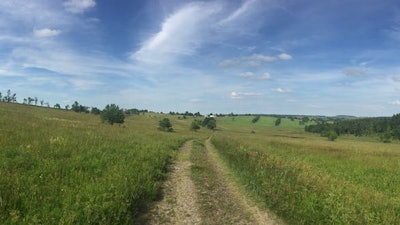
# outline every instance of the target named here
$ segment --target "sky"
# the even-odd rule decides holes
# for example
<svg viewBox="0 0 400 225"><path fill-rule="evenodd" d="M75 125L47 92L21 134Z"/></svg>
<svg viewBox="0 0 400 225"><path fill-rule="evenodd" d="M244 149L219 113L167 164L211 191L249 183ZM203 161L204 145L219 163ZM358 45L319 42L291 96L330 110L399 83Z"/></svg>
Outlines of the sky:
<svg viewBox="0 0 400 225"><path fill-rule="evenodd" d="M396 0L330 0L326 1L304 0L217 0L211 1L163 0L0 0L0 92L5 93L8 89L17 94L17 101L22 102L24 98L35 97L50 104L71 105L75 100L83 105L103 108L113 102L123 108L135 108L161 112L241 113L266 114L389 116L400 112L400 2Z"/></svg>

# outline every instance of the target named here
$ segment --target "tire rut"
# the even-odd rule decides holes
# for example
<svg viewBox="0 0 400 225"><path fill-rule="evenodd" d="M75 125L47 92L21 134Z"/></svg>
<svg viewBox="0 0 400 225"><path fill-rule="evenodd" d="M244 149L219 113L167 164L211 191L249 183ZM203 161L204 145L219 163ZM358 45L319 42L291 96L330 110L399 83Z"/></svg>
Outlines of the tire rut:
<svg viewBox="0 0 400 225"><path fill-rule="evenodd" d="M162 199L151 206L149 211L140 220L140 224L146 224L150 225L161 224L241 224L258 224L262 225L281 224L285 224L275 217L271 217L271 214L264 210L260 210L250 199L241 192L233 180L227 168L219 157L209 138L204 143L204 147L206 156L205 160L210 173L215 174L211 183L217 183L216 188L204 194L201 185L208 185L207 182L196 187L191 177L192 173L192 163L190 160L193 149L193 140L187 142L180 148L176 162L172 165L172 169L163 185L162 192ZM208 212L201 211L201 204L207 203L212 211ZM215 193L221 193L215 197Z"/></svg>
<svg viewBox="0 0 400 225"><path fill-rule="evenodd" d="M280 220L267 211L261 209L241 191L232 179L230 174L226 171L230 171L224 164L218 156L215 148L211 142L211 137L205 141L205 147L210 161L214 166L216 171L219 175L220 179L222 179L226 189L232 197L232 201L239 205L245 214L250 215L250 218L241 221L240 224L254 224L267 225L284 224L284 222Z"/></svg>
<svg viewBox="0 0 400 225"><path fill-rule="evenodd" d="M157 202L152 208L146 217L149 218L145 224L153 225L154 224L201 224L201 219L199 213L197 202L197 192L194 184L190 177L191 175L191 166L190 157L193 141L188 141L180 148L176 163L172 166L172 170L167 179L163 185L162 193L163 197L161 201Z"/></svg>

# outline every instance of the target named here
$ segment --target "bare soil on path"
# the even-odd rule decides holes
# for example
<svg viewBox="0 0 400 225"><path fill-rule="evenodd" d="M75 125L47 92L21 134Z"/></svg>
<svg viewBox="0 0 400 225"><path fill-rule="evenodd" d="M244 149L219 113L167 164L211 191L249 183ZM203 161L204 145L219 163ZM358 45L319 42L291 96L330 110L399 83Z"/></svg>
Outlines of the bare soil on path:
<svg viewBox="0 0 400 225"><path fill-rule="evenodd" d="M188 141L180 148L177 160L172 167L172 170L163 186L163 199L155 204L155 205L146 216L147 221L143 223L151 225L154 224L201 224L201 219L198 211L197 198L196 194L197 192L194 184L190 177L191 175L191 163L189 159L191 153L193 141Z"/></svg>
<svg viewBox="0 0 400 225"><path fill-rule="evenodd" d="M140 224L245 224L260 224L264 225L277 224L284 224L280 220L273 216L265 210L260 210L244 193L244 191L239 189L233 179L233 175L229 174L229 170L219 157L217 152L209 139L202 143L191 141L186 142L180 149L176 161L173 165L166 181L164 182L162 192L162 199L154 204L146 215L140 220Z"/></svg>

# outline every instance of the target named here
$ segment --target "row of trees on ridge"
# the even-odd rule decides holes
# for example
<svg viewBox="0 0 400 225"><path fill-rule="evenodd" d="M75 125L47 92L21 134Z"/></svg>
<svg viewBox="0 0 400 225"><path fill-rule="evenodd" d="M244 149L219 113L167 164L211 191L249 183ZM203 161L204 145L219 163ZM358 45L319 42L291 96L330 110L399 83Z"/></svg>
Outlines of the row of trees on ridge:
<svg viewBox="0 0 400 225"><path fill-rule="evenodd" d="M333 122L325 122L319 123L312 125L305 126L305 131L314 133L318 133L323 136L328 134L334 132L338 135L349 134L357 136L378 135L383 142L390 142L391 139L396 139L400 140L400 114L396 114L391 117L360 118L356 119L352 119L340 120Z"/></svg>

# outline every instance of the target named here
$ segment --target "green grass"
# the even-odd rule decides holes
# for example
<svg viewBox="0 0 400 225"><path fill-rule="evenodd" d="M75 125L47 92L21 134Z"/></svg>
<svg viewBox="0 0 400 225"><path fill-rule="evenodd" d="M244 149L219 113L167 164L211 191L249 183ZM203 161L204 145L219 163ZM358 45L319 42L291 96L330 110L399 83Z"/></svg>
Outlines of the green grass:
<svg viewBox="0 0 400 225"><path fill-rule="evenodd" d="M98 117L91 114L81 114L69 111L22 105L0 103L0 224L130 224L135 223L136 217L141 208L158 196L160 184L163 180L167 165L175 158L175 151L186 139L191 139L194 133L189 131L190 120L181 120L171 117L175 133L161 132L157 130L158 122L165 115L150 114L128 117L123 126L103 124Z"/></svg>
<svg viewBox="0 0 400 225"><path fill-rule="evenodd" d="M223 157L237 176L255 198L265 203L266 206L290 223L299 224L400 224L400 197L400 179L398 175L400 171L400 149L398 144L388 144L378 143L373 140L358 139L349 137L332 142L318 136L306 134L298 129L257 128L254 134L247 132L248 127L243 125L221 124L221 130L214 135L213 142Z"/></svg>
<svg viewBox="0 0 400 225"><path fill-rule="evenodd" d="M0 102L0 224L135 224L141 209L159 196L159 189L170 162L176 159L176 151L187 139L204 139L212 133L203 128L196 132L189 131L191 119L184 120L174 116L151 113L128 117L122 126L101 123L99 117L91 114L81 114L69 111ZM333 143L318 135L305 133L298 120L283 119L279 128L274 125L276 118L263 116L254 125L251 121L254 117L238 116L233 121L231 117L217 118L217 128L212 139L220 154L252 196L290 223L297 224L400 224L400 166L400 146L398 142L386 144L369 137L356 138L351 136L341 136ZM212 179L212 174L204 170L207 166L202 145L195 145L195 166L192 173L199 179ZM170 118L174 132L161 132L157 129L159 120L165 117Z"/></svg>
<svg viewBox="0 0 400 225"><path fill-rule="evenodd" d="M253 118L255 118L255 116L228 116L223 118L223 123L226 125L244 126L263 127L275 127L275 122L277 119L277 117L267 116L260 116L260 119L255 123L252 122ZM281 123L278 127L285 128L300 128L304 129L305 125L301 125L299 124L300 120L296 119L290 120L292 119L286 118L281 118ZM308 123L306 124L312 124L310 123L312 122Z"/></svg>

